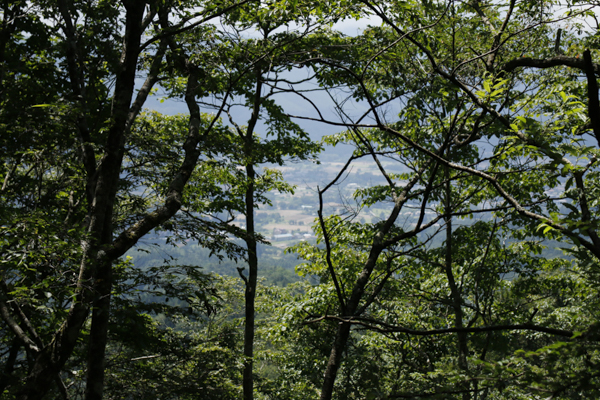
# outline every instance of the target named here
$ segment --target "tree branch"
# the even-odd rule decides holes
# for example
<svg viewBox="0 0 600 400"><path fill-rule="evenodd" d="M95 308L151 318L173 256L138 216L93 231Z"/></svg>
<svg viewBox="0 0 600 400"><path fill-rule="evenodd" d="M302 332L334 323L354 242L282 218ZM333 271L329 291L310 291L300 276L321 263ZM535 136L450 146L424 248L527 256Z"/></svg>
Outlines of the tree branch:
<svg viewBox="0 0 600 400"><path fill-rule="evenodd" d="M6 303L2 300L0 300L0 315L5 323L6 323L11 330L23 343L28 350L34 354L39 353L40 349L36 344L23 330L15 320L11 317L10 312L8 308Z"/></svg>
<svg viewBox="0 0 600 400"><path fill-rule="evenodd" d="M531 323L498 325L482 327L464 327L460 328L456 327L439 329L423 330L414 329L393 325L370 318L357 316L348 318L331 315L326 315L309 321L305 321L305 325L323 320L331 320L358 325L383 333L404 333L417 336L428 336L455 333L479 333L497 331L525 330L545 333L557 336L572 338L575 333L567 330L552 328L542 326Z"/></svg>
<svg viewBox="0 0 600 400"><path fill-rule="evenodd" d="M583 53L584 69L588 83L588 115L590 119L593 131L599 145L600 147L600 118L599 114L600 110L600 105L598 95L598 85L596 77L597 71L594 70L594 66L589 49L586 49Z"/></svg>
<svg viewBox="0 0 600 400"><path fill-rule="evenodd" d="M578 57L571 57L562 55L558 55L553 57L544 59L536 59L529 57L523 57L511 60L502 66L501 71L512 72L517 68L528 67L544 69L560 66L565 66L575 68L584 71L588 68L585 63L584 60ZM600 64L596 63L591 63L591 68L595 74L600 74Z"/></svg>

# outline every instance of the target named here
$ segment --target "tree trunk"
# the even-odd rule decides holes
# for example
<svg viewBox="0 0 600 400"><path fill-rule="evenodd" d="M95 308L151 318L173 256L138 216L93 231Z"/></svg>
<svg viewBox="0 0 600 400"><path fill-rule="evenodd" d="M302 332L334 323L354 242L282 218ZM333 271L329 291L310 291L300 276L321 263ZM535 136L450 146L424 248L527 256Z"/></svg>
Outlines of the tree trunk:
<svg viewBox="0 0 600 400"><path fill-rule="evenodd" d="M332 398L333 390L338 371L341 364L342 356L348 340L350 332L351 324L340 322L338 327L324 376L320 400L329 400Z"/></svg>
<svg viewBox="0 0 600 400"><path fill-rule="evenodd" d="M93 303L92 320L89 343L86 382L85 400L101 400L103 395L104 381L105 357L105 353L108 337L108 330L110 311L110 293L112 289L112 263L106 263L98 270L101 270L98 275L103 277L101 281L96 284L97 295Z"/></svg>
<svg viewBox="0 0 600 400"><path fill-rule="evenodd" d="M257 280L258 261L257 256L257 245L255 237L254 220L254 186L255 172L252 164L246 167L248 183L248 188L246 192L246 240L248 255L248 264L249 272L248 277L245 283L245 319L244 342L244 359L243 382L243 394L244 400L253 400L253 356L255 325L255 303Z"/></svg>
<svg viewBox="0 0 600 400"><path fill-rule="evenodd" d="M455 318L455 328L463 328L462 298L456 282L452 268L453 257L452 256L452 247L453 243L452 234L452 217L451 190L450 169L446 165L445 170L445 212L446 234L445 271L451 293L452 306ZM468 337L466 332L457 332L458 350L458 366L461 371L468 372ZM471 396L468 391L469 387L469 383L460 383L460 389L464 390L462 397L463 400L470 400ZM450 160L450 150L447 150L447 155Z"/></svg>
<svg viewBox="0 0 600 400"><path fill-rule="evenodd" d="M332 397L334 386L337 375L350 334L351 328L351 323L341 322L338 327L334 341L331 350L330 355L324 376L320 400L330 400ZM363 311L358 309L364 294L365 288L376 265L377 260L384 248L380 242L382 235L378 235L375 239L368 259L364 267L356 281L351 295L342 311L343 316L347 317L354 316L359 316Z"/></svg>
<svg viewBox="0 0 600 400"><path fill-rule="evenodd" d="M253 357L255 326L255 304L258 268L257 247L254 219L255 208L254 204L256 172L254 168L254 130L259 119L262 102L262 71L258 68L255 72L256 83L251 116L245 132L238 128L238 132L244 142L244 152L247 159L246 172L246 177L248 184L245 196L246 230L245 240L248 252L248 266L249 270L248 277L245 281L245 314L244 347L243 394L244 400L253 400Z"/></svg>
<svg viewBox="0 0 600 400"><path fill-rule="evenodd" d="M62 369L67 360L71 355L76 344L81 329L88 316L89 308L84 305L79 293L73 305L65 322L54 337L51 343L42 349L36 358L33 367L30 371L23 389L17 394L17 400L41 400L49 390L51 385L55 380L58 372Z"/></svg>
<svg viewBox="0 0 600 400"><path fill-rule="evenodd" d="M97 174L88 177L88 187L93 189L89 215L88 237L84 241L84 252L78 282L78 294L74 299L69 315L52 342L38 354L23 390L19 395L20 400L41 399L49 389L56 376L72 353L81 329L89 314L90 304L94 307L89 349L86 400L98 400L102 398L104 371L104 357L107 337L108 319L110 312L110 295L112 287L112 259L105 256L104 247L109 245L113 239L112 224L114 202L117 191L128 125L128 116L133 95L142 30L141 23L145 7L144 2L126 2L126 23L124 39L124 47L115 85L112 112L112 123L108 133L105 149Z"/></svg>
<svg viewBox="0 0 600 400"><path fill-rule="evenodd" d="M128 133L128 118L133 96L141 39L143 32L142 22L145 8L145 2L129 2L124 3L127 10L123 52L116 81L112 112L114 123L110 129L107 141L106 152L100 172L101 176L97 182L95 194L97 198L106 197L97 204L104 207L104 216L98 223L98 231L95 235L101 245L109 245L113 239L113 226L112 222L115 198L117 194L126 137ZM103 258L94 269L94 295L92 321L88 353L85 400L102 400L103 395L104 381L105 354L108 336L108 331L112 285L112 276L113 260Z"/></svg>
<svg viewBox="0 0 600 400"><path fill-rule="evenodd" d="M359 307L364 295L365 289L376 266L377 260L386 247L384 239L394 224L403 206L408 200L408 193L417 183L425 170L424 166L403 188L401 192L394 195L394 207L387 220L381 227L373 239L369 255L361 272L354 283L351 295L345 305L340 303L341 316L346 318L360 316L368 306L368 302ZM324 376L320 400L331 400L333 392L335 381L351 331L351 323L343 322L338 325L338 329L331 350L329 359ZM417 230L410 231L396 237L391 243L396 243L416 235L419 228L414 228ZM322 196L319 216L322 226L324 226L322 214ZM329 235L323 227L323 235ZM331 273L335 273L332 266Z"/></svg>

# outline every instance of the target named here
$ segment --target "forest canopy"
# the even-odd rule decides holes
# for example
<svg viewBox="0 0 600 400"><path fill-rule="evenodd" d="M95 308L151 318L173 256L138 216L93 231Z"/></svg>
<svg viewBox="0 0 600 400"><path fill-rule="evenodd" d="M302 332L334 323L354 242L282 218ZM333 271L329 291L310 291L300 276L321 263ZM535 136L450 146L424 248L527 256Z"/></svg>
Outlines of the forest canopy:
<svg viewBox="0 0 600 400"><path fill-rule="evenodd" d="M8 399L403 399L593 399L600 394L600 198L599 1L511 0L169 1L2 1L0 9L0 397ZM269 249L262 211L274 203L273 193L288 195L298 189L284 179L283 168L304 163L326 163L328 148L349 146L353 149L327 181L313 188L317 204L300 206L312 215L315 240L299 241L283 255ZM161 251L196 245L203 257L234 264L235 277L210 273L191 257L144 264L128 256L133 251L147 251L145 239L161 241ZM376 168L379 179L368 185L353 184L351 196L344 195L345 179L366 159ZM295 277L275 286L258 278L261 271L293 266L293 254L300 258ZM180 115L161 113L152 96L180 105ZM359 21L364 28L350 35L341 28L350 21ZM320 129L338 132L316 141Z"/></svg>

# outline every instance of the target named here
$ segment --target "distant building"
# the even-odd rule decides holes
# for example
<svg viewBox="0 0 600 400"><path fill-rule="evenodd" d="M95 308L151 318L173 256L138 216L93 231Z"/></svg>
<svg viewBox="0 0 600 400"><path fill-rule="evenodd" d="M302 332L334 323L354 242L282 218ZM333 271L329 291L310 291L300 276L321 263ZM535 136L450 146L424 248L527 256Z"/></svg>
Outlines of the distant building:
<svg viewBox="0 0 600 400"><path fill-rule="evenodd" d="M271 240L276 241L282 241L294 239L295 235L289 234L289 233L287 234L281 234L273 235Z"/></svg>

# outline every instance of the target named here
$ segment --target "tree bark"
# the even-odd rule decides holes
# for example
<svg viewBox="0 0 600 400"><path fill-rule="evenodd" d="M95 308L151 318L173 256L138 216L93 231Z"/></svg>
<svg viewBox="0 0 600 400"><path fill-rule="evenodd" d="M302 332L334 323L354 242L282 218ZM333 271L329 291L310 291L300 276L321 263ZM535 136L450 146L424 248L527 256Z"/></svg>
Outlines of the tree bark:
<svg viewBox="0 0 600 400"><path fill-rule="evenodd" d="M248 183L245 202L246 202L246 242L248 253L248 265L249 271L247 280L245 282L245 317L244 340L244 359L243 382L243 396L244 400L253 400L253 365L255 325L255 302L257 282L258 263L254 224L254 186L255 172L252 165L248 165L246 168Z"/></svg>
<svg viewBox="0 0 600 400"><path fill-rule="evenodd" d="M92 231L92 236L103 247L111 243L113 234L112 222L115 199L117 194L126 137L128 133L128 117L133 95L141 38L143 31L142 23L145 6L145 2L126 2L126 24L123 53L116 82L112 113L114 123L109 132L106 152L95 191L95 203L98 207L94 210L104 214L97 222L97 230ZM104 384L104 369L110 311L113 260L102 257L94 269L93 284L94 298L88 355L85 400L102 400Z"/></svg>
<svg viewBox="0 0 600 400"><path fill-rule="evenodd" d="M255 304L258 268L257 245L254 220L255 208L254 204L255 198L255 184L256 172L254 168L254 130L259 119L262 100L262 88L261 71L256 69L255 74L256 82L252 113L245 133L238 129L238 133L242 136L244 143L244 150L247 161L246 170L246 177L248 184L245 196L246 230L245 240L248 252L248 266L249 270L248 277L245 281L245 313L244 346L243 394L244 400L253 400L253 365L255 325Z"/></svg>
<svg viewBox="0 0 600 400"><path fill-rule="evenodd" d="M93 303L92 322L89 341L85 396L86 400L102 400L104 385L105 355L108 336L108 330L110 311L110 293L112 289L112 263L106 263L98 269L97 281L95 285L97 296Z"/></svg>
<svg viewBox="0 0 600 400"><path fill-rule="evenodd" d="M117 71L109 71L116 79L113 89L111 115L108 121L104 116L97 124L107 128L104 143L94 143L87 130L79 121L89 117L91 125L94 110L85 107L86 95L82 86L94 76L87 76L75 25L69 13L73 6L71 1L61 0L47 8L64 19L55 26L64 33L68 77L71 81L72 102L82 104L78 111L78 125L82 159L87 174L86 191L87 216L84 222L88 232L81 239L82 253L76 288L69 310L64 322L45 346L37 345L16 323L14 331L23 332L20 342L31 355L32 365L24 384L18 391L17 400L40 399L44 397L78 344L81 331L93 307L88 359L86 399L101 399L103 390L104 362L108 333L108 324L113 275L112 264L148 232L175 215L182 203L182 193L197 163L201 150L199 145L203 138L200 129L202 117L195 101L197 90L197 68L188 64L188 84L185 99L190 111L189 131L183 149L185 157L167 189L164 203L146 214L115 238L112 222L127 135L131 126L153 86L163 65L161 60L166 50L166 44L161 43L145 83L132 104L142 34L153 17L143 18L147 2L124 0L125 10L119 9L125 21L124 29L115 27L123 37L123 43L114 43L122 49ZM220 110L206 130L212 129L220 114ZM7 311L0 300L0 312ZM217 11L215 15L219 15L224 11Z"/></svg>
<svg viewBox="0 0 600 400"><path fill-rule="evenodd" d="M320 400L329 400L332 398L334 386L338 371L341 364L344 349L345 349L349 336L351 328L351 324L349 323L340 322L337 329L336 336L333 343L328 362L324 376Z"/></svg>
<svg viewBox="0 0 600 400"><path fill-rule="evenodd" d="M413 178L403 187L400 193L393 191L394 207L390 215L373 239L368 259L365 263L361 272L354 283L351 295L343 308L342 312L346 318L358 317L364 312L365 306L359 308L364 295L365 289L376 266L378 258L387 247L417 234L423 228L419 225L410 231L386 240L386 236L394 224L402 208L408 200L408 194L420 180L424 173L434 160L431 160L415 174ZM331 350L323 381L320 400L331 400L337 375L350 334L351 328L351 322L342 322L338 327ZM321 207L319 214L322 226L324 226ZM323 228L323 235L328 235L327 231Z"/></svg>
<svg viewBox="0 0 600 400"><path fill-rule="evenodd" d="M81 298L81 292L77 296L65 322L58 331L49 345L45 346L35 359L34 364L21 391L17 395L17 400L41 400L45 394L49 391L51 384L55 381L58 371L62 370L65 363L72 353L80 333L82 327L87 318L89 310Z"/></svg>
<svg viewBox="0 0 600 400"><path fill-rule="evenodd" d="M445 166L445 206L446 238L445 261L445 271L451 293L451 298L455 321L455 326L458 330L463 328L463 322L462 301L461 294L456 282L452 268L453 259L452 254L452 247L453 243L452 232L452 219L451 188L450 171L449 167ZM458 366L461 371L468 371L468 360L467 362L468 350L467 333L463 331L457 331L457 337L458 347L457 351L458 359ZM469 390L468 383L460 383L460 389L463 390L462 400L470 400L471 396ZM449 161L451 158L449 149L447 153Z"/></svg>

